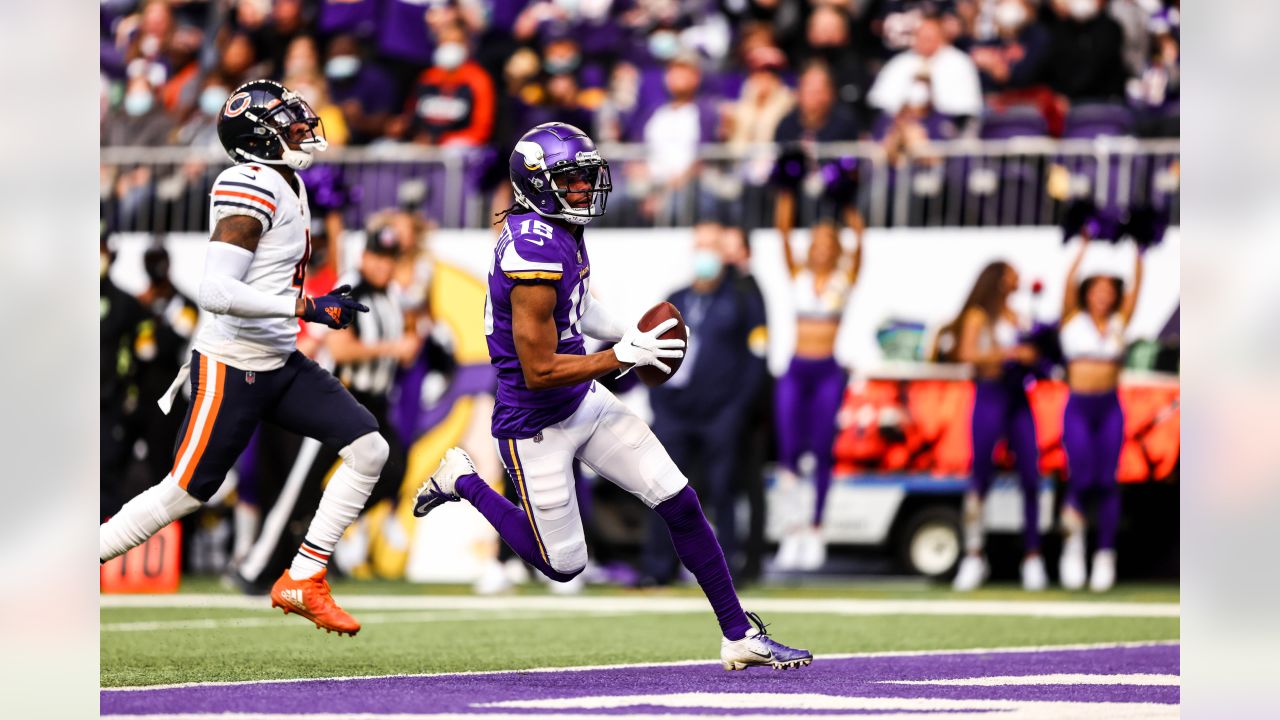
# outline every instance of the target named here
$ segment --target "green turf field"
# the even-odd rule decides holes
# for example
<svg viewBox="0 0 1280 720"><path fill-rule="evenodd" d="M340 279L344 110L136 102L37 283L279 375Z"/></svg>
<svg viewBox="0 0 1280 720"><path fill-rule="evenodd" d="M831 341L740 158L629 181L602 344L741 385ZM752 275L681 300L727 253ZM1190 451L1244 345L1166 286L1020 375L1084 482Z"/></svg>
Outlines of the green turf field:
<svg viewBox="0 0 1280 720"><path fill-rule="evenodd" d="M503 609L503 598L470 598L467 588L378 582L334 583L334 595L366 626L355 639L324 634L296 616L285 617L264 598L247 599L227 593L212 581L188 581L178 596L144 598L158 607L102 607L101 682L103 687L213 681L443 672L718 658L719 634L711 611L660 610L660 602L700 598L696 587L655 591L589 590L593 600L549 598L537 583L527 586ZM810 587L761 586L744 592L744 605L751 609L751 599L774 603L775 609L761 613L779 639L821 653L949 649L1178 639L1178 589L1172 585L1123 585L1105 596L1051 591L1030 596L1013 586L996 585L961 597L941 587L906 582L827 584ZM1005 615L988 607L980 614L916 614L905 610L863 615L786 609L789 603L809 600L922 601L950 609L957 603L1021 603L1018 608L1078 606L1083 617ZM1154 609L1118 617L1106 608L1126 605ZM455 605L449 609L410 606L423 598ZM630 609L612 610L604 607L611 599ZM169 602L192 605L188 607L162 606Z"/></svg>

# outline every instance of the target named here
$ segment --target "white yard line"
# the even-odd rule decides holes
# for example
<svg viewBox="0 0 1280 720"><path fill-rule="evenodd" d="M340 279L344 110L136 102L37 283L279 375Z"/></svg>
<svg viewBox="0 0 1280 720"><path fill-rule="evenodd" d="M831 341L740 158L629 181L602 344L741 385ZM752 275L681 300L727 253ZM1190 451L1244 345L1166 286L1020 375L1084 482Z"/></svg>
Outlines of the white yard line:
<svg viewBox="0 0 1280 720"><path fill-rule="evenodd" d="M317 681L336 682L394 678L426 678L452 676L499 675L533 673L554 673L656 667L674 667L711 664L719 661L712 658L659 662L501 670L329 677L181 683L162 685L131 686L102 688L102 692L130 692L179 688L239 686ZM1166 646L1177 646L1178 640L1167 640L1036 646L1014 646L990 648L944 649L909 651L886 651L857 653L823 654L817 657L816 661L859 658L902 657L1059 651Z"/></svg>
<svg viewBox="0 0 1280 720"><path fill-rule="evenodd" d="M854 615L981 615L1072 618L1123 617L1153 617L1176 618L1180 616L1180 604L1168 603L929 599L925 600L817 599L757 598L744 597L743 604L755 612ZM358 595L343 596L341 605L352 610L441 610L518 612L537 611L631 613L682 613L705 612L708 607L705 599L643 596L589 596L567 597L543 596L496 596ZM221 594L175 594L171 595L102 595L100 608L211 608L260 609L270 604L266 598Z"/></svg>
<svg viewBox="0 0 1280 720"><path fill-rule="evenodd" d="M1078 720L1172 720L1179 717L1179 706L1148 703L1091 703L1019 701L1015 704L1008 701L951 701L924 702L917 699L892 704L891 709L902 712L874 712L875 720L920 720L922 712L945 711L947 720L990 720L995 712L1001 720L1057 720L1068 717ZM474 720L503 716L486 713L407 714L347 713L341 714L306 712L297 714L217 713L119 715L102 716L114 720ZM577 712L551 712L531 714L526 712L516 716L528 720L698 720L719 717L708 714L609 713L596 715ZM734 720L812 720L816 717L826 720L866 720L870 702L868 708L846 714L792 714L777 712L751 714L732 712ZM955 710L950 707L962 707L972 711Z"/></svg>
<svg viewBox="0 0 1280 720"><path fill-rule="evenodd" d="M1006 676L989 676L920 680L885 680L876 682L888 684L945 686L994 686L1021 685L1132 685L1157 686L1180 686L1180 675L1140 673L1136 674L1085 674L1057 673L1053 674Z"/></svg>
<svg viewBox="0 0 1280 720"><path fill-rule="evenodd" d="M113 622L100 624L101 632L133 632L191 630L220 630L244 628L278 627L282 624L277 614L231 618L210 618L161 621ZM414 611L376 614L362 614L359 619L362 625L449 622L548 619L570 617L569 613L536 612L532 613L476 613L433 611L415 612ZM618 616L618 613L588 611L587 614L598 617ZM294 623L299 628L308 629L311 625ZM573 616L581 616L583 612L574 612Z"/></svg>

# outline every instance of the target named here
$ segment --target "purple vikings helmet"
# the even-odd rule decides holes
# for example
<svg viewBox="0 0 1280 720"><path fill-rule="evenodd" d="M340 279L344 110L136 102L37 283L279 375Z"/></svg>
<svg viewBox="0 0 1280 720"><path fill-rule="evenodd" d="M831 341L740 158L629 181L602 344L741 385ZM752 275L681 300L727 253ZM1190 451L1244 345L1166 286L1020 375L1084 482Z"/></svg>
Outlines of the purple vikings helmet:
<svg viewBox="0 0 1280 720"><path fill-rule="evenodd" d="M608 196L612 189L608 165L601 157L593 141L579 128L563 123L552 122L539 125L525 133L516 144L509 161L511 181L516 202L544 217L560 219L582 226L604 214ZM592 189L588 191L589 201L585 207L574 207L566 200L569 185L579 179L584 180Z"/></svg>

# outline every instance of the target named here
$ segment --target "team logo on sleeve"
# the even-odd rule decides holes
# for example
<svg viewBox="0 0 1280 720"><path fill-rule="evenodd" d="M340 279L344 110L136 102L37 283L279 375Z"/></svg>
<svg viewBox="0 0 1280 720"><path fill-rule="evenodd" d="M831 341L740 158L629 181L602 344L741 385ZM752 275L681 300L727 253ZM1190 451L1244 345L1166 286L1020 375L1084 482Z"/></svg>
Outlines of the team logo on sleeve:
<svg viewBox="0 0 1280 720"><path fill-rule="evenodd" d="M251 100L251 95L247 92L241 92L230 97L227 102L225 113L225 117L235 117L240 115L250 106Z"/></svg>

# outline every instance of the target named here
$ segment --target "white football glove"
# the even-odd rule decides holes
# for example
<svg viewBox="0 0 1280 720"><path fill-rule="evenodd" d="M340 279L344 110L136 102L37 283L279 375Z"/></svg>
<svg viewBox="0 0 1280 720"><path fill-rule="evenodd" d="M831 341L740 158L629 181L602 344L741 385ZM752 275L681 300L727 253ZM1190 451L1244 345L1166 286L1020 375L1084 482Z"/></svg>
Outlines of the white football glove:
<svg viewBox="0 0 1280 720"><path fill-rule="evenodd" d="M668 375L672 372L670 367L661 361L661 358L683 358L686 340L674 339L662 339L658 337L677 323L676 318L670 318L648 331L642 331L635 327L630 328L612 349L619 361L627 365L617 377L621 377L635 367L648 365L653 366Z"/></svg>

